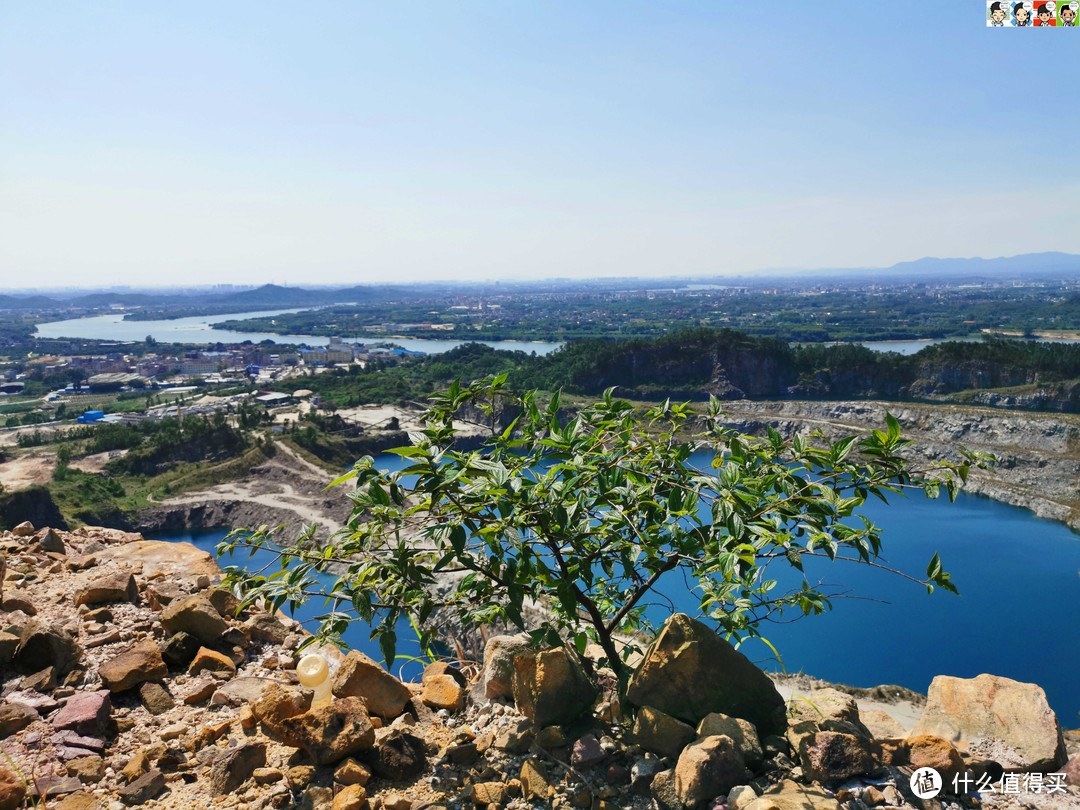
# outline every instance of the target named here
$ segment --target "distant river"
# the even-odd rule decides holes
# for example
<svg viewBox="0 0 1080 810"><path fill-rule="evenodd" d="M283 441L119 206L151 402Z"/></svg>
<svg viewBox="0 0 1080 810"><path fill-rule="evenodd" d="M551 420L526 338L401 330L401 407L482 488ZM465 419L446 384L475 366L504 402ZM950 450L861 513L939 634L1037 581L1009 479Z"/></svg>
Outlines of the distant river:
<svg viewBox="0 0 1080 810"><path fill-rule="evenodd" d="M1080 595L1080 540L1063 525L1037 518L1028 511L962 493L954 504L921 496L895 497L891 506L869 501L864 513L882 530L884 558L892 567L920 576L936 551L962 593L959 597L940 590L929 596L922 586L863 565L806 560L808 579L835 584L851 596L835 599L833 611L784 624L769 623L761 631L783 656L783 668L850 685L899 684L925 693L934 675L942 674L969 678L985 672L1041 685L1064 726L1075 727L1080 703L1075 674L1080 670L1080 628L1076 621ZM658 624L674 608L696 616L699 598L679 576L670 576L648 609L649 619ZM742 651L766 669L782 669L764 643L747 641ZM224 534L223 530L186 535L158 535L156 539L191 540L209 551ZM354 625L346 640L380 660L377 648L367 639L368 628ZM402 654L416 654L415 638L406 624L397 633ZM770 574L782 584L795 585L794 572L777 569ZM401 469L402 459L387 455L379 457L382 469ZM321 603L307 607L298 618L310 618L325 610ZM707 470L708 455L701 452L690 461Z"/></svg>
<svg viewBox="0 0 1080 810"><path fill-rule="evenodd" d="M212 324L234 319L266 317L311 310L306 308L189 317L165 320L125 320L122 313L37 324L37 335L43 338L75 338L112 341L141 341L148 335L162 343L186 343L190 344L260 342L268 339L280 344L319 346L329 344L327 337L237 331L214 329ZM408 339L387 337L346 341L368 343L391 342L408 350L433 354L445 352L460 345L465 341ZM479 341L473 341L500 349L545 355L560 347L563 343L507 340L503 341Z"/></svg>

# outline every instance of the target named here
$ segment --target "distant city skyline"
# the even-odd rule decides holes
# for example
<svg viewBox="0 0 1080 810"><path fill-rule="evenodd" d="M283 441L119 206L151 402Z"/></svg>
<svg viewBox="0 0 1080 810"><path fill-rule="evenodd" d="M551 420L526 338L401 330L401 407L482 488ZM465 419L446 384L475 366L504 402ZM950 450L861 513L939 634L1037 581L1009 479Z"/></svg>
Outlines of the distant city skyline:
<svg viewBox="0 0 1080 810"><path fill-rule="evenodd" d="M765 275L793 268L881 268L923 257L996 257L1048 251L1080 253L1080 175L1073 142L1080 118L1080 94L1069 77L1080 67L1080 51L1066 32L1036 38L985 28L984 9L962 3L938 4L930 21L922 13L872 13L855 1L758 7L685 0L656 4L603 0L508 4L467 0L453 4L326 1L306 7L241 0L222 4L0 4L0 288L185 287L219 284L343 285L465 280Z"/></svg>

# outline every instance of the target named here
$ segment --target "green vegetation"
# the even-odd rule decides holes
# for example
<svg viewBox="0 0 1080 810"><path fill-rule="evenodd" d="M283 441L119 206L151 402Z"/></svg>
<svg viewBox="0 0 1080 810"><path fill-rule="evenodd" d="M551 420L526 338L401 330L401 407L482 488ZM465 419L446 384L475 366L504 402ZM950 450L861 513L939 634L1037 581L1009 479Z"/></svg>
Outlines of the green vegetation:
<svg viewBox="0 0 1080 810"><path fill-rule="evenodd" d="M784 613L819 614L830 608L830 594L805 578L796 590L781 593L767 566L786 564L802 572L804 558L844 559L881 567L879 531L858 513L868 496L884 498L905 488L920 488L935 497L943 486L952 499L976 456L966 453L963 465L915 469L901 456L906 443L891 415L885 432L814 445L797 436L788 442L773 432L761 440L723 427L718 400L711 400L703 431L691 439L681 438L693 413L667 402L642 413L610 394L566 418L557 395L543 408L534 392L516 396L501 376L435 396L418 443L395 450L411 462L402 472L381 473L367 457L336 482L355 481L349 534L322 548L313 543L313 527L283 551L273 544L281 540L265 530L234 532L222 547L230 552L253 545L277 552L283 571L270 577L230 567L227 580L246 603L264 599L275 608L323 597L337 606L322 621L320 637L337 642L350 621L370 622L388 663L394 661L397 619L408 614L424 629L423 644L437 632L436 609L472 625L504 620L524 628L522 612L526 600L538 600L551 610L533 636L535 643L572 641L581 651L591 639L602 646L622 685L628 672L616 644L616 635L643 626L642 601L664 575L686 574L701 590L701 610L734 637L758 636L761 621ZM482 452L455 451L455 417L474 408L496 424L517 415L505 430L496 428ZM936 554L918 583L956 591ZM696 470L686 462L703 441L713 454L712 470ZM320 588L316 573L347 567L329 589ZM458 575L449 591L437 592L439 574Z"/></svg>

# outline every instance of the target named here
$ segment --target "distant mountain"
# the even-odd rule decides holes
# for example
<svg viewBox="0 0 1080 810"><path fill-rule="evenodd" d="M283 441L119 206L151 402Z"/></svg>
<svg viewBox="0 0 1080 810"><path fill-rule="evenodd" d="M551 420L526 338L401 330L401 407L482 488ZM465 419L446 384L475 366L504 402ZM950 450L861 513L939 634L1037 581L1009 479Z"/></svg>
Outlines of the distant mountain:
<svg viewBox="0 0 1080 810"><path fill-rule="evenodd" d="M885 269L856 271L862 273L871 273L889 277L904 276L931 276L948 278L959 277L967 278L1022 277L1050 277L1065 274L1080 274L1080 255L1057 252L1043 252L988 259L978 258L941 258L927 257L912 261L899 263Z"/></svg>
<svg viewBox="0 0 1080 810"><path fill-rule="evenodd" d="M60 302L47 297L38 295L22 297L20 296L0 295L0 310L36 310L53 308L61 306Z"/></svg>

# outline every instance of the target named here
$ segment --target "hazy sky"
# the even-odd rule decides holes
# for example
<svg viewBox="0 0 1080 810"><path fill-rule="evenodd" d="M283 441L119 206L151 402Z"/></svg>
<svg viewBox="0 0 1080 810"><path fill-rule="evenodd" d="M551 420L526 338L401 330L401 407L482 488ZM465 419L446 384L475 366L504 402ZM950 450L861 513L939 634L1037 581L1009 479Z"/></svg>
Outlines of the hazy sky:
<svg viewBox="0 0 1080 810"><path fill-rule="evenodd" d="M543 0L323 2L65 2L0 0L0 288L85 284L358 283L431 279L742 273L768 268L878 266L925 256L996 256L1050 250L1080 252L1080 92L1080 30L986 29L982 0L927 3Z"/></svg>

